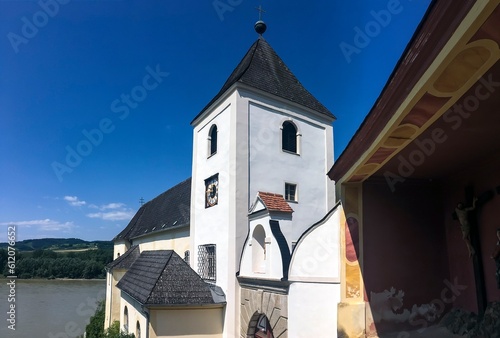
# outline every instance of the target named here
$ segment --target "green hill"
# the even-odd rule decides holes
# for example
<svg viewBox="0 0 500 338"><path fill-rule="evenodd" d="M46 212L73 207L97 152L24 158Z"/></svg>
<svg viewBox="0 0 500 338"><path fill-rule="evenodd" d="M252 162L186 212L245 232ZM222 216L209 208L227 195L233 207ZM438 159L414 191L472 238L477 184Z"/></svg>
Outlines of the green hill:
<svg viewBox="0 0 500 338"><path fill-rule="evenodd" d="M42 239L30 239L16 242L15 248L20 251L49 250L72 250L93 249L97 248L102 249L113 249L113 241L85 241L80 239L74 238L44 238ZM0 243L0 248L8 248L8 243Z"/></svg>

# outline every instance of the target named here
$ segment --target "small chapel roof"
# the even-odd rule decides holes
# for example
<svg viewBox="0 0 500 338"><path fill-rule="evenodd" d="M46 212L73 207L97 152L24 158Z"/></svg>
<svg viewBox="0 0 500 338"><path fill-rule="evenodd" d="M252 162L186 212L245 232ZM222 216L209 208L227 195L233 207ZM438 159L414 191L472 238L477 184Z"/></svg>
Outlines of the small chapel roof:
<svg viewBox="0 0 500 338"><path fill-rule="evenodd" d="M152 233L157 232L171 228L189 225L190 221L191 185L191 177L154 198L143 205L141 207L134 216L125 229L120 232L113 240L123 239L127 240Z"/></svg>
<svg viewBox="0 0 500 338"><path fill-rule="evenodd" d="M259 190L258 196L262 201L266 207L268 211L291 212L292 214L293 210L281 194L278 194L266 192L260 192Z"/></svg>
<svg viewBox="0 0 500 338"><path fill-rule="evenodd" d="M110 270L115 268L122 269L129 269L137 258L139 257L140 253L139 246L137 245L133 245L135 246L130 247L125 253L114 260L107 265L106 268Z"/></svg>
<svg viewBox="0 0 500 338"><path fill-rule="evenodd" d="M179 306L221 304L225 303L225 296L220 288L207 283L179 256L172 250L157 250L155 251L143 251L130 268L118 283L117 287L143 305L152 306Z"/></svg>
<svg viewBox="0 0 500 338"><path fill-rule="evenodd" d="M313 110L330 119L335 119L334 115L309 92L299 81L265 39L261 35L254 43L226 81L218 93L203 109L193 120L192 123L215 102L232 86L236 83L241 83L288 100Z"/></svg>

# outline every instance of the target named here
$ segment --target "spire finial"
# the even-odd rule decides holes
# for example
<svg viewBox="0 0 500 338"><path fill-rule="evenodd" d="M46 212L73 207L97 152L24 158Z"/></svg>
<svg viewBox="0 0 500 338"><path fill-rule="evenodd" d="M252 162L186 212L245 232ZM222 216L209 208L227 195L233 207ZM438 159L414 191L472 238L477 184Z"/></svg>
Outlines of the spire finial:
<svg viewBox="0 0 500 338"><path fill-rule="evenodd" d="M256 32L260 35L261 35L265 32L267 28L266 24L262 20L262 13L266 13L265 12L262 8L262 4L261 6L260 4L258 8L256 8L259 12L259 20L255 23L254 28Z"/></svg>

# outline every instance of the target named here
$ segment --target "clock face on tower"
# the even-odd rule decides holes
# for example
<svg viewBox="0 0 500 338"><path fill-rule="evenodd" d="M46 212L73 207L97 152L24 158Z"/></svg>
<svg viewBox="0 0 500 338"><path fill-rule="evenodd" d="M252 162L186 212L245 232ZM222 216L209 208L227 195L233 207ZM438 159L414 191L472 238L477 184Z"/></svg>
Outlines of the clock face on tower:
<svg viewBox="0 0 500 338"><path fill-rule="evenodd" d="M218 183L218 174L215 175L205 180L205 184L206 188L205 193L206 208L208 208L218 204L218 194L219 190Z"/></svg>

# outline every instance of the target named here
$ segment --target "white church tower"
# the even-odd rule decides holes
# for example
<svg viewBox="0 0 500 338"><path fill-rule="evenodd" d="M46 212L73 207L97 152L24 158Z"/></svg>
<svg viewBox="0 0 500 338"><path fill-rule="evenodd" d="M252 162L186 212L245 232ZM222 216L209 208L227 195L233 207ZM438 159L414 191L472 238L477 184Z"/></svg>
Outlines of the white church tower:
<svg viewBox="0 0 500 338"><path fill-rule="evenodd" d="M281 221L280 226L290 253L301 234L322 217L334 206L334 183L325 175L333 163L333 135L332 122L336 117L305 89L264 38L265 24L260 20L255 26L259 36L217 94L191 122L194 129L190 230L192 252L190 256L192 266L203 279L221 287L225 294L227 303L225 311L224 337L240 337L240 291L237 278L243 246L250 231L249 213L256 210L254 202L259 201L259 196L276 196L278 201L285 200L293 212L273 213Z"/></svg>

